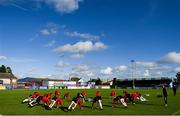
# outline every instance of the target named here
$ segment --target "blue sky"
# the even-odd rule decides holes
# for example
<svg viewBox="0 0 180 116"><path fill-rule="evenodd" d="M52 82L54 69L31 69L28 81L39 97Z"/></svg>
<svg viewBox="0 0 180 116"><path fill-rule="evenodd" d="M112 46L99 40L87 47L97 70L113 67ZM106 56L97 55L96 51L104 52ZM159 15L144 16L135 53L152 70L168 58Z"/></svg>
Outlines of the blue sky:
<svg viewBox="0 0 180 116"><path fill-rule="evenodd" d="M98 76L105 79L109 79L114 77L123 78L130 77L132 71L130 60L135 59L135 77L142 77L175 76L176 72L180 71L180 1L178 0L96 0L20 0L0 0L0 63L11 67L15 75L20 78L28 76L38 77L61 78L66 78L70 76L79 76L85 79L94 78Z"/></svg>

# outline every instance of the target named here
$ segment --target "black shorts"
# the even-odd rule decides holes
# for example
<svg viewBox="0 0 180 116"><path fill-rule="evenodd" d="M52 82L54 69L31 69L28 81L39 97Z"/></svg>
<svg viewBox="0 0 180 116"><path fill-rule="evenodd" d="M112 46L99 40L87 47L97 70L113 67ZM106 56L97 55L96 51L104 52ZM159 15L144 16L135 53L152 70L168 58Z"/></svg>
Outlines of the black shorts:
<svg viewBox="0 0 180 116"><path fill-rule="evenodd" d="M57 97L53 97L52 100L56 101L57 99Z"/></svg>
<svg viewBox="0 0 180 116"><path fill-rule="evenodd" d="M39 103L40 103L41 100L43 96L39 96L36 98L36 102Z"/></svg>
<svg viewBox="0 0 180 116"><path fill-rule="evenodd" d="M123 98L125 97L122 96L118 96L112 100L117 101L118 101Z"/></svg>
<svg viewBox="0 0 180 116"><path fill-rule="evenodd" d="M103 99L102 98L101 96L96 96L93 100L93 102L96 102Z"/></svg>

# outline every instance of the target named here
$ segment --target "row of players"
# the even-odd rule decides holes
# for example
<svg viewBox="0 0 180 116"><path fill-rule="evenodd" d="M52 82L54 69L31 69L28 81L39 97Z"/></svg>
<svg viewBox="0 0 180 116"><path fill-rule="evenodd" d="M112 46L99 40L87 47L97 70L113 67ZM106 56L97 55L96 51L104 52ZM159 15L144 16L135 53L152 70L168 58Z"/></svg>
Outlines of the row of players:
<svg viewBox="0 0 180 116"><path fill-rule="evenodd" d="M57 108L59 104L60 105L63 107L63 103L61 98L60 97L60 92L59 90L55 90L55 94L53 98L52 95L52 93L48 93L44 95L38 92L35 92L29 96L28 97L28 98L23 100L22 103L26 103L28 102L29 107L33 107L40 104L42 102L46 109L52 109L55 104ZM114 90L112 90L110 94L110 95L112 98L112 107L115 107L117 103L121 103L123 106L127 108L127 104L128 102L132 102L134 105L137 100L143 101L141 102L147 101L140 93L136 92L135 92L131 94L127 91L124 92L125 95L124 96L120 95L116 96L116 94ZM82 109L84 104L87 97L87 95L85 91L80 92L82 93L77 93L77 96L73 98L68 108L68 111L70 111L74 110L77 106L78 104L80 107L80 109ZM91 107L93 110L94 104L97 104L101 110L103 109L101 93L98 91L97 90L96 95L92 101L92 105ZM69 93L64 94L64 96L65 99L69 97ZM91 101L91 99L87 99L90 101Z"/></svg>

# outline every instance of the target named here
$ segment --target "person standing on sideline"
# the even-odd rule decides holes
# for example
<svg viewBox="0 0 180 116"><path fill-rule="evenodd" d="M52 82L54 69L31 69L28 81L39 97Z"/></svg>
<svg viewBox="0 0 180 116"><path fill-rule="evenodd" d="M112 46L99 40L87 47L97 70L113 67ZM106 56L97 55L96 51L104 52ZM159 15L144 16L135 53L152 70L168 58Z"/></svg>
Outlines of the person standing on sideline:
<svg viewBox="0 0 180 116"><path fill-rule="evenodd" d="M173 88L172 86L173 89L173 93L175 97L176 95L176 86L175 82L173 82Z"/></svg>
<svg viewBox="0 0 180 116"><path fill-rule="evenodd" d="M166 108L167 106L167 95L168 97L167 90L165 84L163 84L162 88L163 96L165 104Z"/></svg>

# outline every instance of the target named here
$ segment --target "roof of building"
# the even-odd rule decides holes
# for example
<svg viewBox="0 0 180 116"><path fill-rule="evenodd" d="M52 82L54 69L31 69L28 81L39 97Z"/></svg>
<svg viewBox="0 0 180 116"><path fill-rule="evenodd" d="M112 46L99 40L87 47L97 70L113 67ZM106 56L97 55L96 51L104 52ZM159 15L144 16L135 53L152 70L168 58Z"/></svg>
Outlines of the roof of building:
<svg viewBox="0 0 180 116"><path fill-rule="evenodd" d="M0 73L0 79L16 79L18 78L13 75L14 74L7 73Z"/></svg>

